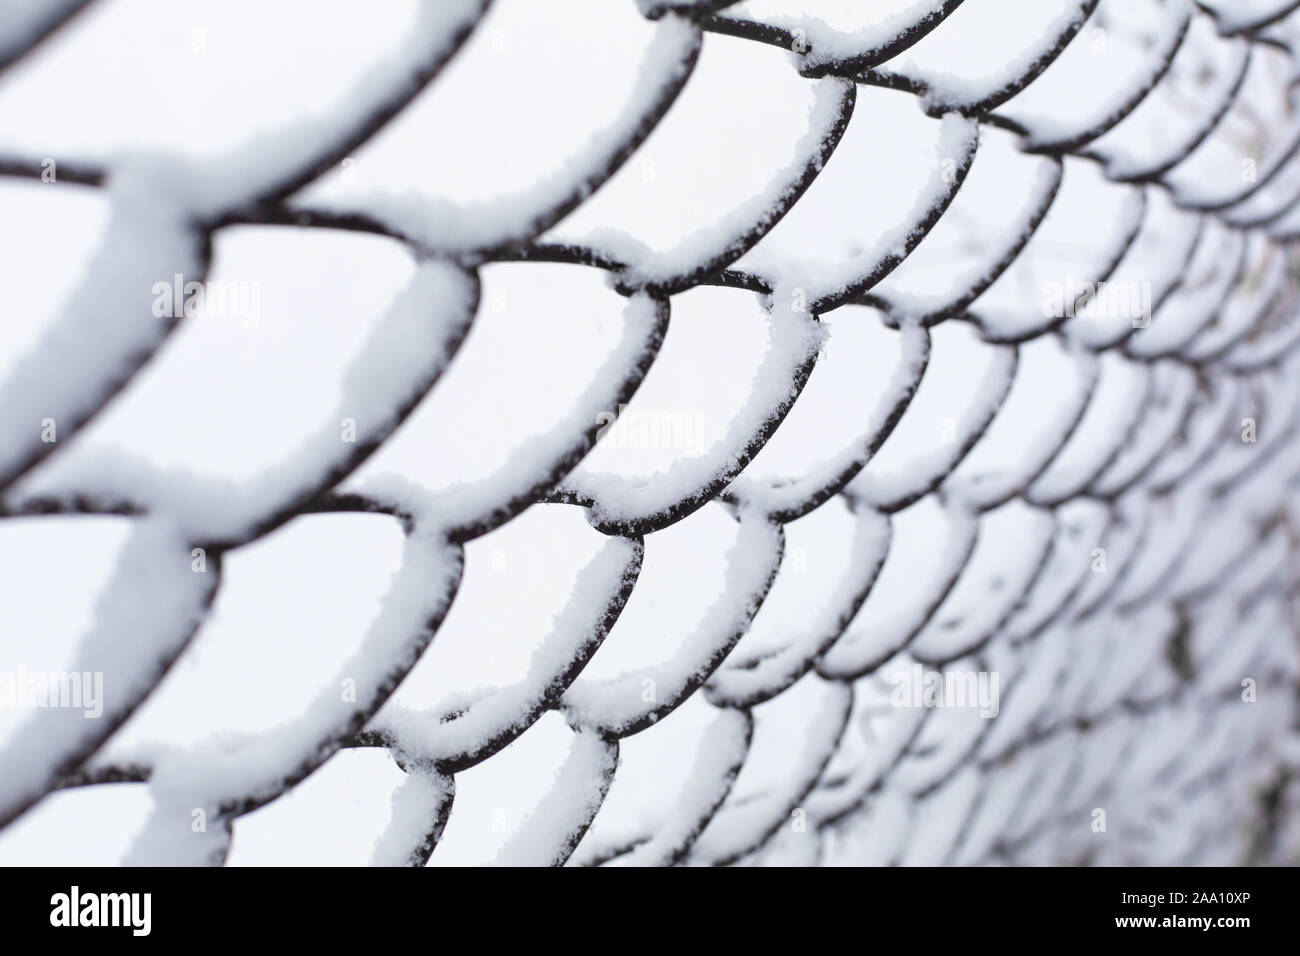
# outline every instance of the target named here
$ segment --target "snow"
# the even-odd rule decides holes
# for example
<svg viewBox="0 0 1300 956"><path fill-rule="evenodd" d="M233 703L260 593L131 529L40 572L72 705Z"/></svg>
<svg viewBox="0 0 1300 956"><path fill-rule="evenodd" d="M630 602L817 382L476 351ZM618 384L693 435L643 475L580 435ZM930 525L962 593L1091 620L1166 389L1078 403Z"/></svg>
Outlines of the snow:
<svg viewBox="0 0 1300 956"><path fill-rule="evenodd" d="M955 194L961 174L976 151L979 130L976 123L951 113L935 124L920 111L913 97L890 90L860 90L852 119L841 142L802 201L736 263L736 268L755 274L769 286L801 289L813 312L819 311L824 300L839 301L851 291L864 291L895 267L924 236L923 222ZM880 151L880 141L896 135L907 147ZM883 192L872 184L893 181L899 187Z"/></svg>
<svg viewBox="0 0 1300 956"><path fill-rule="evenodd" d="M886 301L896 315L924 318L951 314L981 295L1012 263L1054 201L1063 181L1063 166L1058 162L1019 152L1010 133L985 127L980 132L980 146L967 176L944 216L909 257L872 289L872 294Z"/></svg>
<svg viewBox="0 0 1300 956"><path fill-rule="evenodd" d="M611 787L594 824L571 859L569 865L595 865L606 862L618 866L664 865L677 862L726 796L745 757L752 733L751 719L744 710L712 708L696 694L671 715L649 729L620 742L619 764Z"/></svg>
<svg viewBox="0 0 1300 956"><path fill-rule="evenodd" d="M794 307L798 299L790 290L778 289L772 294L772 310L766 314L766 350L753 375L745 404L730 419L723 434L700 455L679 457L668 470L643 483L589 469L585 463L573 471L562 485L562 493L595 502L593 514L597 521L612 526L654 526L690 500L701 498L706 489L718 489L745 466L761 435L779 423L798 392L825 335L813 316ZM710 293L714 295L734 295L740 293Z"/></svg>
<svg viewBox="0 0 1300 956"><path fill-rule="evenodd" d="M1115 188L1106 183L1095 164L1067 162L1050 207L1025 245L1024 252L984 292L970 310L987 338L993 341L1019 341L1055 327L1069 315L1086 319L1082 324L1095 325L1114 316L1118 320L1140 318L1148 285L1111 285L1109 278L1140 230L1147 206L1142 192ZM1096 288L1095 303L1090 311L1084 298L1090 286ZM1087 220L1090 228L1080 229L1079 222ZM1105 295L1101 282L1113 292Z"/></svg>
<svg viewBox="0 0 1300 956"><path fill-rule="evenodd" d="M58 317L46 328L0 385L0 426L8 435L28 437L7 443L0 453L0 484L8 484L53 448L55 443L41 441L42 420L49 419L69 437L165 337L176 321L170 316L154 316L147 293L159 275L202 275L206 264L181 211L155 206L153 177L142 170L115 176L107 188L110 210L101 243L78 285L65 300ZM109 342L95 332L110 321L115 334Z"/></svg>
<svg viewBox="0 0 1300 956"><path fill-rule="evenodd" d="M297 786L280 797L234 821L227 866L269 866L288 852L307 866L339 865L354 866L395 864L420 841L421 831L437 820L437 795L428 790L425 777L405 774L385 751L371 747L340 751ZM422 823L417 819L427 807ZM421 806L426 796L433 799Z"/></svg>
<svg viewBox="0 0 1300 956"><path fill-rule="evenodd" d="M524 821L523 826L502 849L493 863L500 866L534 866L563 864L599 808L614 769L617 745L593 733L584 733L576 736L569 756L557 772L553 786Z"/></svg>
<svg viewBox="0 0 1300 956"><path fill-rule="evenodd" d="M459 554L436 532L418 530L408 536L400 566L378 612L356 652L290 722L277 728L275 735L225 735L183 750L167 749L155 755L150 786L156 802L149 824L133 846L127 859L142 863L194 863L224 852L219 823L223 806L251 795L263 803L290 785L285 769L304 764L311 770L337 749L340 739L356 728L353 708L344 704L352 700L363 713L373 713L418 657L453 594L460 567ZM206 808L212 825L205 838L181 845L167 838L167 829L179 820L189 820L192 808Z"/></svg>
<svg viewBox="0 0 1300 956"><path fill-rule="evenodd" d="M410 106L405 116L357 152L355 178L341 166L297 197L294 207L343 215L360 213L431 251L454 255L498 247L539 234L600 186L663 110L675 100L689 76L700 45L700 32L685 18L665 17L653 28L637 23L626 6L567 0L562 8L544 9L520 0L498 2L444 78ZM571 16L605 16L611 37L645 39L631 47L626 43L593 50L568 23ZM603 82L574 88L571 72L549 70L547 64L566 55L594 60L586 66L595 71L618 71ZM428 157L422 142L430 126L459 141L470 139L473 149L440 149ZM492 123L482 124L478 111L484 87L500 89L498 101L511 107L509 115L498 111ZM493 150L484 136L519 137L522 130L532 135L525 146L510 140ZM533 171L529 188L519 191L521 148ZM542 59L534 64L511 51L511 45ZM595 134L578 132L592 130L597 111L607 118ZM458 188L466 180L478 186Z"/></svg>
<svg viewBox="0 0 1300 956"><path fill-rule="evenodd" d="M1128 446L1120 452L1094 480L1091 487L1102 496L1114 496L1137 480L1164 451L1180 430L1187 415L1196 384L1194 374L1184 366L1168 363L1159 363L1154 366L1160 397L1148 406L1142 422L1130 437Z"/></svg>
<svg viewBox="0 0 1300 956"><path fill-rule="evenodd" d="M984 345L973 338L968 328L949 324L934 331L930 361L906 417L869 464L847 485L847 493L889 513L906 506L933 489L959 464L989 426L1015 381L1019 357L1014 347Z"/></svg>
<svg viewBox="0 0 1300 956"><path fill-rule="evenodd" d="M1219 28L1223 33L1228 34L1247 31L1267 22L1292 9L1292 4L1286 0L1235 0L1231 3L1220 0L1202 0L1201 5L1212 13Z"/></svg>
<svg viewBox="0 0 1300 956"><path fill-rule="evenodd" d="M881 72L902 77L924 86L926 107L936 111L963 110L997 104L1018 87L1041 59L1048 56L1062 37L1076 36L1096 0L966 0L930 35L881 66ZM988 43L971 42L970 37L981 33L980 22L986 22L995 17L999 27Z"/></svg>
<svg viewBox="0 0 1300 956"><path fill-rule="evenodd" d="M1029 487L1029 500L1052 505L1075 495L1113 459L1145 405L1149 392L1149 377L1144 367L1112 353L1104 353L1099 362L1098 379L1083 415L1070 438L1057 456Z"/></svg>
<svg viewBox="0 0 1300 956"><path fill-rule="evenodd" d="M1081 144L1116 126L1156 88L1180 50L1193 21L1195 7L1192 0L1126 2L1122 0L1102 0L1084 32L1029 87L998 111L1029 129L1024 146L1029 150ZM1064 98L1072 101L1068 115L1057 106Z"/></svg>
<svg viewBox="0 0 1300 956"><path fill-rule="evenodd" d="M750 503L789 521L820 505L846 485L889 438L915 392L929 361L930 335L917 323L908 323L896 336L852 308L832 313L836 318L825 321L831 332L808 384L797 400L785 424L730 487L727 494L735 500ZM876 376L882 387L851 439L828 454L823 446L827 419L849 418L844 412L860 404L864 381ZM881 360L893 359L892 365L864 374L863 363L876 355Z"/></svg>
<svg viewBox="0 0 1300 956"><path fill-rule="evenodd" d="M371 728L431 760L461 764L475 763L509 743L548 707L554 704L578 668L584 665L606 636L609 611L621 609L620 590L636 580L640 563L640 548L625 539L615 538L604 544L574 583L565 605L555 616L548 631L532 651L524 676L508 686L471 688L467 666L483 653L484 636L479 632L475 646L461 653L461 660L431 652L424 667L441 664L458 680L459 698L445 698L429 709L418 710L403 704L419 686L418 673L372 722ZM455 631L439 634L438 652ZM457 600L457 614L464 604L464 586ZM474 623L481 633L483 617L479 614Z"/></svg>
<svg viewBox="0 0 1300 956"><path fill-rule="evenodd" d="M844 0L820 0L812 5L809 14L791 13L790 5L773 0L747 0L722 12L723 19L760 23L779 28L792 37L792 50L802 54L802 70L811 73L844 68L852 64L868 65L887 54L899 35L940 20L957 5L943 0L889 0L866 7Z"/></svg>
<svg viewBox="0 0 1300 956"><path fill-rule="evenodd" d="M975 547L955 584L931 616L930 620L908 643L908 653L923 664L944 664L974 652L991 638L1031 590L1043 569L1053 530L1051 515L1017 502L1013 502L985 515L981 520ZM1010 540L1017 541L1015 552L1010 554L1004 543Z"/></svg>
<svg viewBox="0 0 1300 956"><path fill-rule="evenodd" d="M314 420L287 450L282 432L273 431L262 439L278 453L273 464L261 470L254 481L242 486L219 476L196 473L169 461L149 462L123 441L157 440L131 421L130 394L120 419L109 418L47 472L35 474L25 490L33 494L62 494L66 488L90 489L107 499L129 501L178 515L185 532L198 542L242 537L292 502L310 498L329 477L366 452L369 445L385 437L442 372L465 333L478 297L475 279L453 266L431 261L418 268L349 358L331 410L318 419L320 404L314 405ZM61 427L75 428L77 416L58 417L57 409L49 409ZM184 435L193 420L183 416L173 424ZM147 394L141 395L138 415L154 407ZM138 394L151 386L147 376L133 384ZM240 411L236 403L221 408L222 415ZM243 409L245 416L257 416L256 406ZM141 283L134 290L148 289L152 283ZM356 435L344 430L351 421ZM189 441L204 437L188 433Z"/></svg>
<svg viewBox="0 0 1300 956"><path fill-rule="evenodd" d="M953 505L944 510L927 499L893 518L897 523L890 550L873 591L837 642L822 656L817 671L827 677L856 678L872 672L903 649L931 617L955 585L975 547L980 524L976 516ZM905 601L895 598L905 593Z"/></svg>
<svg viewBox="0 0 1300 956"><path fill-rule="evenodd" d="M810 523L821 524L844 519L829 509L821 509L813 515L787 526L787 547L781 571L752 626L723 667L710 680L705 691L711 703L746 708L783 692L812 668L814 661L837 639L845 623L853 618L875 582L891 541L889 518L868 509L853 517L852 538L835 549L848 552L842 556L843 573L837 575L829 566L833 553L828 541L806 540L801 532ZM818 609L802 627L791 635L787 622L798 617L798 607ZM806 573L808 561L813 562L817 575Z"/></svg>
<svg viewBox="0 0 1300 956"><path fill-rule="evenodd" d="M0 708L0 860L99 864L666 865L1242 863L1259 787L1297 760L1294 725L1290 516L1300 504L1294 272L1284 239L1296 231L1295 30L1278 1L1019 0L749 1L610 0L404 2L377 18L344 7L123 1L90 6L0 77L0 254L8 303L1 370L0 655L15 668L103 672L106 711ZM153 314L153 286L176 276L250 291L253 315ZM892 679L930 669L999 688L988 710L897 700ZM0 64L71 8L14 3L0 13ZM1152 322L1138 325L1093 283L1137 293ZM47 157L85 182L38 182ZM1295 829L1280 825L1270 862L1293 849ZM1110 836L1091 831L1095 807L1109 810Z"/></svg>
<svg viewBox="0 0 1300 956"><path fill-rule="evenodd" d="M735 541L727 551L725 576L718 595L670 659L651 668L628 670L605 680L582 675L567 689L562 700L563 709L581 726L609 733L627 734L645 728L673 710L715 670L749 626L776 573L780 560L781 542L779 529L760 518L742 511ZM617 646L620 636L617 626L607 644Z"/></svg>
<svg viewBox="0 0 1300 956"><path fill-rule="evenodd" d="M79 641L68 670L104 674L105 695L103 714L96 720L84 719L81 710L62 708L35 709L0 749L0 758L9 770L0 786L0 817L8 817L24 808L52 783L57 768L77 764L105 741L147 695L160 674L166 671L190 638L217 586L217 572L204 575L191 572L190 547L174 526L162 520L137 521L116 559L116 570L103 589L90 626Z"/></svg>
<svg viewBox="0 0 1300 956"><path fill-rule="evenodd" d="M712 865L731 861L750 851L781 826L797 827L798 802L808 793L829 759L847 722L853 693L844 684L827 682L809 674L783 695L754 708L754 738L750 753L771 747L791 755L786 766L760 765L747 759L729 795L697 839L686 861L692 865ZM801 835L806 839L815 839L812 829Z"/></svg>
<svg viewBox="0 0 1300 956"><path fill-rule="evenodd" d="M6 64L19 55L39 38L48 34L49 30L84 5L85 0L13 0L0 13L0 64Z"/></svg>
<svg viewBox="0 0 1300 956"><path fill-rule="evenodd" d="M51 41L51 55L32 59L0 93L0 128L7 130L3 149L70 160L110 160L115 171L139 155L164 166L157 175L170 175L168 167L187 168L190 178L175 195L210 217L293 183L322 155L343 158L373 116L398 107L455 50L456 40L484 8L484 0L401 4L392 20L359 16L345 4L287 3L271 14L254 2L219 3L208 0L183 12L162 0L129 0L125 3L99 4ZM74 63L99 78L95 84L69 83L64 65ZM158 83L159 69L186 78L182 83ZM286 57L293 57L294 72L281 68ZM101 41L106 32L118 39L109 45ZM246 27L251 16L260 26L253 32ZM171 123L156 123L157 116L171 116Z"/></svg>
<svg viewBox="0 0 1300 956"><path fill-rule="evenodd" d="M1223 112L1229 109L1244 81L1263 70L1270 54L1243 41L1222 42L1208 17L1195 17L1189 27L1187 36L1166 77L1120 125L1095 140L1090 149L1107 161L1107 174L1118 179L1139 178L1164 169L1194 149L1219 123Z"/></svg>
<svg viewBox="0 0 1300 956"><path fill-rule="evenodd" d="M1086 408L1097 379L1097 359L1088 352L1066 350L1057 339L1039 338L1019 347L1016 377L993 421L943 485L983 511L1003 503L1028 486L1053 460L1075 430ZM1044 395L1056 393L1046 417Z"/></svg>
<svg viewBox="0 0 1300 956"><path fill-rule="evenodd" d="M694 275L711 272L735 260L800 198L808 180L824 167L853 111L855 85L836 78L808 84L793 77L778 55L752 44L711 37L709 42L734 43L742 49L724 58L704 57L669 114L628 163L585 204L546 235L545 239L588 247L625 264L618 281L628 288L678 288ZM748 107L717 117L716 104L721 99L746 101ZM668 222L660 213L666 204L681 204L682 212ZM786 142L771 135L773 129L790 131ZM749 169L753 176L737 175L737 169ZM703 175L705 162L714 174Z"/></svg>

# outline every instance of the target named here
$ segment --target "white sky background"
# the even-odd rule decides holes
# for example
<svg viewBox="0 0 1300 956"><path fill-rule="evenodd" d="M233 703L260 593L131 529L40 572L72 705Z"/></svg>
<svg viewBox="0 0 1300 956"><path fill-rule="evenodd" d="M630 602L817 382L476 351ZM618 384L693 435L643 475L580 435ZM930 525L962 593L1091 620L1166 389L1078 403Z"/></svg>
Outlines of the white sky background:
<svg viewBox="0 0 1300 956"><path fill-rule="evenodd" d="M105 0L0 80L0 154L113 163L125 153L161 151L205 161L311 116L327 121L370 67L394 55L417 17L415 2ZM22 487L29 494L110 454L255 488L258 475L292 457L342 401L349 361L416 270L400 243L350 232L238 226L217 234L211 280L257 285L259 321L197 315L182 324L133 383ZM342 167L303 191L302 203L350 205L381 192L418 204L480 205L485 219L510 213L500 200L573 167L595 133L636 107L638 75L657 30L629 0L501 0L433 85ZM307 516L228 556L217 604L183 659L106 750L109 756L197 746L236 732L272 736L348 663L400 563L401 531L385 516ZM482 268L482 302L470 335L444 377L404 426L344 487L392 472L435 492L489 480L516 450L568 412L620 339L625 304L594 268L496 263ZM546 238L671 252L773 185L826 104L784 50L706 34L700 63L670 115L616 176ZM394 700L416 709L519 680L603 540L572 507L541 505L467 547L466 575L447 621ZM817 183L749 258L777 279L851 262L877 246L925 193L947 155L940 125L906 94L860 86L850 127ZM668 340L630 411L679 416L697 429L691 449L637 448L624 436L595 450L585 466L645 483L721 439L761 386L770 330L756 296L739 290L698 289L675 296ZM68 666L126 536L126 519L57 517L0 521L0 660L53 671ZM107 201L97 189L0 179L1 380L59 313L107 228ZM231 863L365 863L390 814L389 796L404 777L382 750L341 753L290 793L236 823ZM649 539L635 596L588 672L605 677L674 657L718 595L738 526L717 503ZM850 444L908 353L874 310L848 306L824 317L830 334L805 395L746 477L792 477ZM994 251L1032 205L1050 164L1016 152L1010 135L986 129L969 181L932 235L881 289L903 300L941 298ZM1040 320L1043 286L1089 273L1129 223L1131 196L1075 160L1033 250L977 303L996 327L1021 328ZM502 753L459 775L456 805L434 863L488 862L544 795L574 736L552 713ZM886 68L933 78L945 90L976 92L1032 54L1072 0L971 0L950 22ZM1104 113L1160 34L1150 3L1104 2L1115 26L1100 51L1086 28L1056 68L1006 111L1051 133ZM145 786L116 784L54 795L0 835L0 863L104 863L120 861L150 809ZM978 412L999 353L961 323L934 329L930 365L906 418L868 469L867 483L910 472L942 451L946 425ZM702 783L686 772L721 712L696 698L658 726L623 743L624 763L595 831L613 835L656 823ZM1005 473L1041 444L1091 371L1055 338L1023 347L1010 398L960 474ZM848 511L837 500L785 529L813 573L783 572L748 646L796 631L849 564ZM833 702L829 684L809 678L756 713L793 712L763 721L737 795L778 790ZM936 572L936 550L951 521L928 498L899 515L885 572L854 629L907 614L906 594ZM1033 517L1007 505L946 610L978 609L992 579L1016 579L1042 535ZM837 34L868 37L924 3L750 0L726 11L779 23L823 21ZM1134 250L1135 273L1163 274L1188 224L1172 215ZM1103 141L1122 159L1171 134L1155 124L1123 127ZM1232 183L1232 143L1206 158L1201 181ZM1130 395L1132 370L1107 361L1099 372L1106 394ZM905 808L917 847L946 814ZM1289 67L1278 59L1257 67L1262 91ZM18 729L22 714L0 710L0 745Z"/></svg>

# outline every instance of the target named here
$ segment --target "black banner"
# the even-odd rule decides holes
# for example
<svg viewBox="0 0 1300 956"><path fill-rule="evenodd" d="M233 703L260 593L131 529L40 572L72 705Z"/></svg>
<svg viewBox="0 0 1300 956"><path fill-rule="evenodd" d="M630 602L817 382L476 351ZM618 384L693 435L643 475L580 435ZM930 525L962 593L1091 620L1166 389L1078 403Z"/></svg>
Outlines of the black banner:
<svg viewBox="0 0 1300 956"><path fill-rule="evenodd" d="M1137 937L1151 943L1166 937L1181 942L1194 933L1227 945L1257 931L1286 934L1294 923L1295 873L1285 869L892 869L805 873L792 885L787 874L750 875L678 875L658 884L659 875L573 873L562 875L529 874L526 883L513 885L518 873L305 869L129 870L9 869L0 914L8 940L18 943L32 936L117 939L206 940L228 936L249 940L286 935L307 942L339 942L353 934L427 931L431 916L438 925L482 926L484 917L509 912L511 925L539 927L557 920L570 925L585 907L575 892L593 894L592 919L677 920L683 916L681 889L718 893L761 892L770 912L781 909L794 924L857 925L866 945L880 934L911 934L927 943L966 939L989 942L1019 931L1055 933L1060 940ZM665 911L660 918L627 895L629 879L640 893L653 893ZM753 931L760 924L740 910L723 907L735 929ZM618 916L620 898L629 911Z"/></svg>

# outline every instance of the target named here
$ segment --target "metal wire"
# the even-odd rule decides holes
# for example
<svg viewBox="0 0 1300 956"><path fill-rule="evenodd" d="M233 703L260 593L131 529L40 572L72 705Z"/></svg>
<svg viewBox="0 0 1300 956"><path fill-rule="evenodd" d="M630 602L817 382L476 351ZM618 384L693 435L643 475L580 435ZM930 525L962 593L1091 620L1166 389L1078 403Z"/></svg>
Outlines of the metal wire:
<svg viewBox="0 0 1300 956"><path fill-rule="evenodd" d="M1003 111L1074 43L1086 42L1100 0L1081 0L1077 15L997 90L966 98L889 62L943 27L964 0L948 0L853 55L823 55L801 30L756 19L716 2L641 4L648 17L686 20L696 30L786 49L805 78L843 79L838 116L783 195L719 253L673 276L648 278L610 249L539 239L619 169L668 114L708 46L688 45L644 115L572 194L494 243L450 252L374 213L343 213L290 199L371 138L437 77L474 30L472 18L363 116L338 116L326 146L251 192L224 198L186 227L205 270L215 231L237 224L272 224L379 233L463 274L476 292L478 269L495 262L569 263L607 272L620 294L652 300L658 325L620 382L608 383L613 408L632 398L659 350L676 295L703 286L750 291L775 308L788 290L736 265L812 188L848 127L859 87L911 93L936 120L953 114L1016 137L1023 152L1054 164L1055 176L985 268L964 287L918 311L884 281L921 246L958 197L979 154L978 139L957 155L942 192L898 228L905 240L849 281L810 296L809 315L866 307L929 351L936 326L964 322L1009 363L995 400L963 428L946 457L883 492L855 480L910 411L918 381L907 382L848 458L788 486L745 484L741 473L780 429L817 366L817 355L793 363L789 386L715 473L667 506L629 515L568 477L599 440L594 425L558 438L543 472L503 482L509 492L449 519L414 503L337 489L438 385L439 364L385 423L246 525L179 542L177 554L203 547L215 572L191 615L181 614L148 683L88 736L49 747L48 760L0 808L4 829L56 790L142 781L169 793L150 764L105 764L101 752L199 631L218 588L223 557L304 514L362 512L397 515L412 545L447 555L449 579L347 714L311 727L293 753L246 790L215 795L217 845L202 848L199 861L223 862L235 820L285 794L345 748L385 748L425 796L428 824L395 857L416 866L430 859L456 802L455 775L494 757L549 712L564 714L588 759L570 765L587 789L562 779L504 859L526 863L943 862L1264 862L1286 853L1283 817L1295 799L1280 739L1295 735L1295 638L1265 621L1260 639L1231 625L1265 606L1287 619L1295 586L1290 509L1300 476L1294 348L1300 340L1289 220L1300 135L1279 143L1254 179L1220 196L1192 193L1178 174L1239 104L1252 52L1267 48L1296 59L1286 29L1300 3L1278 3L1252 22L1225 24L1220 6L1198 5L1137 87L1106 117L1053 138ZM1155 326L1168 311L1204 307L1194 332L1164 348L1144 351L1133 330L1090 347L1153 369L1121 432L1072 480L1045 481L1099 393L1095 375L1048 447L1027 450L1017 473L978 480L953 477L1008 400L1022 344L1069 333L1066 316L1010 327L980 309L982 295L1026 255L1059 193L1066 163L1090 165L1141 201L1141 215L1117 237L1092 285L1120 274L1158 199L1200 223L1174 274L1156 279ZM465 546L539 503L585 508L595 529L626 542L626 564L570 657L535 687L508 689L441 719L446 739L403 736L375 717L436 635L459 584ZM934 550L944 573L916 619L880 647L851 633L886 557L853 568L824 629L739 663L733 655L782 569L782 526L838 500L861 521L889 528L899 512L930 497L958 529ZM666 693L646 704L619 683L583 682L582 673L636 589L645 540L714 501L726 504L739 523L776 542L750 592L719 596L736 610L686 665L652 674ZM618 772L620 741L653 727L697 694L724 715L722 737L743 744L696 768L705 785L657 826L613 839L591 827ZM1244 51L1238 78L1173 154L1147 170L1120 170L1095 144L1168 84L1191 24L1201 22ZM884 665L904 651L928 667L1000 672L1005 694L1001 715L969 733L927 710L904 716L884 705ZM955 620L942 610L969 568L984 515L1017 500L1043 513L1055 530L1028 573ZM190 529L193 517L85 488L23 498L18 481L64 445L31 441L30 430L5 438L17 450L0 478L4 516L114 514ZM755 712L801 683L816 682L821 711L796 750L763 749ZM93 382L94 398L62 413L60 428L79 429L130 383L166 340L171 325ZM0 71L40 55L42 42L92 3L60 3L0 42ZM1107 575L1091 573L1093 541L1075 541L1066 509L1083 500L1106 508ZM763 761L788 768L784 780L755 795L732 793L743 766ZM1207 292L1194 265L1219 235L1236 256ZM104 188L115 171L69 160L60 164L61 180ZM1230 294L1264 282L1247 316L1227 326ZM1281 704L1261 719L1242 699L1243 677ZM40 161L0 154L0 174L39 179ZM1194 511L1171 524L1168 510L1188 486L1201 489ZM1235 439L1247 406L1261 408L1258 442ZM1111 843L1103 845L1093 824L1097 807L1115 808ZM1241 540L1214 537L1227 515L1250 527ZM1159 735L1177 742L1159 759L1142 748ZM503 701L515 701L507 719L491 719Z"/></svg>

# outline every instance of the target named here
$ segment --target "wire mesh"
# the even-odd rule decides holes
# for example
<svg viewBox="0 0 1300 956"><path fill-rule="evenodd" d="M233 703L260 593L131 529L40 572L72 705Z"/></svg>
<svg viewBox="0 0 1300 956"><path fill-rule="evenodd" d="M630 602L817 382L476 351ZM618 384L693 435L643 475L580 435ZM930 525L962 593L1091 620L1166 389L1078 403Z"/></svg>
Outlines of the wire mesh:
<svg viewBox="0 0 1300 956"><path fill-rule="evenodd" d="M131 847L131 862L223 863L238 820L294 792L341 752L385 752L403 773L374 863L428 863L456 811L489 827L492 808L461 809L460 776L517 749L532 728L563 738L562 755L530 814L505 826L495 862L525 864L1282 862L1294 848L1296 659L1292 512L1300 470L1295 258L1300 122L1290 107L1300 2L1127 4L1095 0L1058 4L1025 48L974 79L946 72L944 54L998 15L996 2L919 2L856 30L750 3L638 1L655 30L631 102L561 173L501 201L455 208L404 197L310 191L450 73L500 2L429 3L399 55L330 116L205 165L126 156L104 162L59 156L58 181L104 190L113 209L104 239L70 307L0 386L2 512L9 522L94 514L128 519L132 529L71 669L113 675L100 720L56 708L34 712L0 748L0 833L57 792L144 783L153 804ZM141 309L141 291L176 273L203 281L222 230L265 226L374 234L401 242L419 263L409 284L357 352L348 392L316 436L242 487L102 456L51 472L69 441L39 440L46 420L72 436L132 389L185 317ZM399 569L354 658L287 725L189 749L123 754L110 746L206 626L228 558L307 514L392 515L406 536ZM573 410L486 477L437 493L400 479L350 480L438 390L486 310L486 273L526 263L598 272L627 303L616 345L589 374ZM717 221L660 249L634 233L586 238L566 227L621 173L636 185L636 161L723 44L769 60L811 90L812 109L791 163ZM536 507L577 511L605 539L516 684L461 693L423 710L392 703L454 609L471 546ZM726 298L757 305L768 346L722 439L643 480L593 465L677 327ZM731 523L721 586L671 652L611 676L590 666L634 600L655 538L704 515ZM871 116L867 103L929 130L933 161L873 241L857 245L830 234L856 175L849 139ZM855 348L852 328L876 325L895 356L867 413L815 404L820 370ZM20 69L92 2L16 5L0 22L0 72ZM751 467L769 447L821 428L839 443L791 475ZM1070 103L1052 68L1073 58L1113 82L1101 105ZM799 526L836 528L842 559L833 575L809 566ZM645 812L613 820L607 807L665 776L682 781ZM648 744L639 776L625 769L634 742L687 725L696 751ZM993 468L978 455L1020 395L1021 417L1002 428L1019 447ZM909 420L933 431L923 453L880 469ZM956 335L977 339L988 360L974 371L941 364ZM39 181L44 163L0 151L0 174ZM953 687L977 697L992 683L991 714L941 704ZM916 409L950 375L957 393L934 422ZM910 553L894 561L907 514L925 513ZM870 129L870 149L902 150L885 122ZM1034 347L1052 348L1058 372L1028 372ZM1071 188L1092 183L1114 208Z"/></svg>

